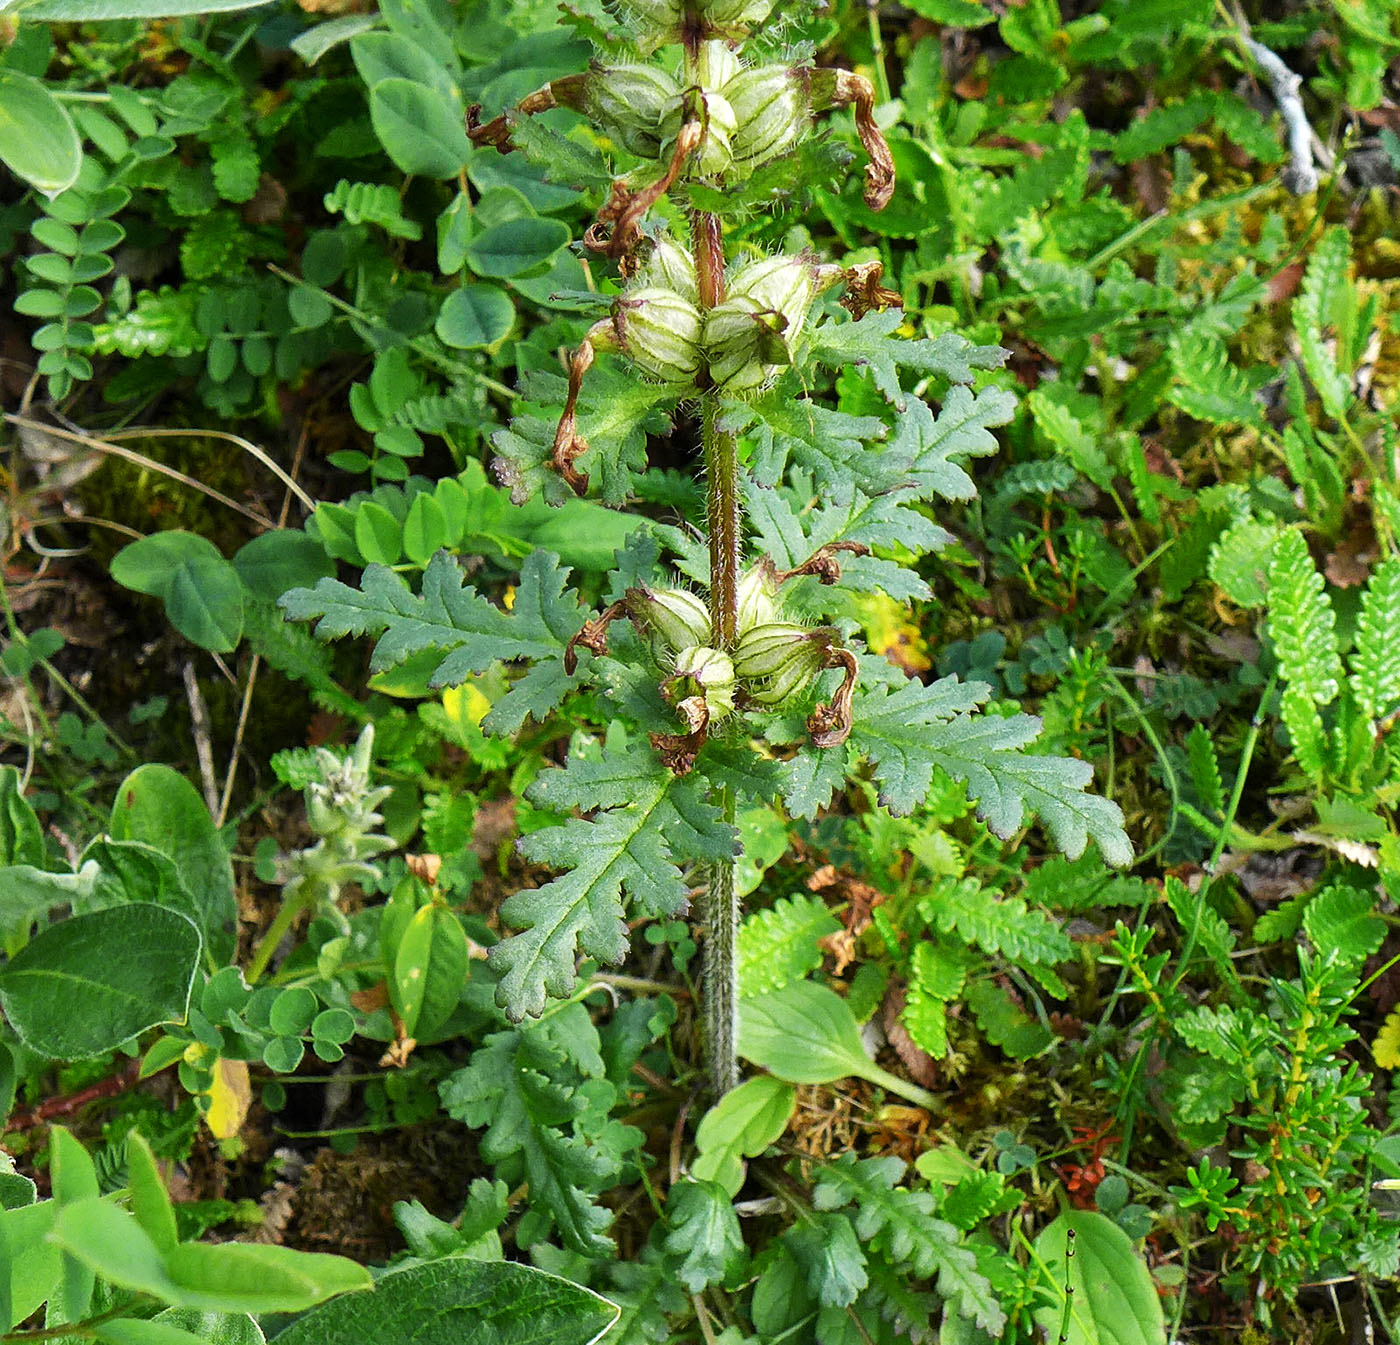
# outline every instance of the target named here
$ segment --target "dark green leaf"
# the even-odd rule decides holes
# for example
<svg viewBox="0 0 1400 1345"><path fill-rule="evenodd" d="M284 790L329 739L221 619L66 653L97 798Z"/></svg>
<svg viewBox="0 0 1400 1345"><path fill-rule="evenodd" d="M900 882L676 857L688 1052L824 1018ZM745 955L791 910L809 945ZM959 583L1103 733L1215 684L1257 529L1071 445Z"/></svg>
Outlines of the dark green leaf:
<svg viewBox="0 0 1400 1345"><path fill-rule="evenodd" d="M594 1345L619 1317L617 1307L589 1290L522 1264L449 1259L389 1274L380 1279L372 1293L342 1298L313 1311L274 1337L274 1345L363 1345L392 1341L397 1345L496 1345L507 1340L513 1345Z"/></svg>
<svg viewBox="0 0 1400 1345"><path fill-rule="evenodd" d="M464 128L464 108L459 97L406 78L395 77L382 80L370 89L370 111L374 129L390 158L405 173L441 179L455 179L471 155L471 147Z"/></svg>
<svg viewBox="0 0 1400 1345"><path fill-rule="evenodd" d="M545 265L570 240L569 228L562 221L528 216L497 224L475 236L466 246L465 253L468 266L479 276L494 278L514 277Z"/></svg>
<svg viewBox="0 0 1400 1345"><path fill-rule="evenodd" d="M709 1285L721 1282L741 1265L745 1255L745 1244L728 1192L714 1182L686 1179L671 1187L667 1203L667 1221L670 1228L663 1245L666 1252L679 1260L674 1272L691 1294L696 1294Z"/></svg>
<svg viewBox="0 0 1400 1345"><path fill-rule="evenodd" d="M183 1021L200 952L200 932L187 917L162 907L136 902L123 907L77 916L43 931L0 970L0 999L9 1023L30 1048L52 1059L73 1060L99 1055L158 1023Z"/></svg>
<svg viewBox="0 0 1400 1345"><path fill-rule="evenodd" d="M181 775L168 766L153 763L138 768L125 779L116 793L109 825L113 839L143 842L170 858L178 871L181 887L193 898L202 914L197 922L204 938L207 954L215 966L225 965L232 960L236 935L237 907L230 856L197 790Z"/></svg>
<svg viewBox="0 0 1400 1345"><path fill-rule="evenodd" d="M477 349L494 345L508 334L514 322L514 306L506 292L492 285L469 284L450 291L436 319L435 329L438 336L447 346L460 349Z"/></svg>

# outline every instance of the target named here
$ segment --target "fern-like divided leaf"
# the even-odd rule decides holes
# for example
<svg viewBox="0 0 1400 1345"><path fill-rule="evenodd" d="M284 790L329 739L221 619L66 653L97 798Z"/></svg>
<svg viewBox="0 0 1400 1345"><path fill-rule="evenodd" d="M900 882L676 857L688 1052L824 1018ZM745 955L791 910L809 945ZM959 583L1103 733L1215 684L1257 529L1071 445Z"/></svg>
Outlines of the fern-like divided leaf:
<svg viewBox="0 0 1400 1345"><path fill-rule="evenodd" d="M1341 417L1351 396L1350 382L1339 368L1335 354L1327 345L1324 329L1331 324L1336 306L1352 300L1347 272L1349 260L1349 232L1346 226L1338 224L1326 231L1310 257L1302 284L1293 306L1293 315L1304 365L1322 401L1324 409L1332 416Z"/></svg>
<svg viewBox="0 0 1400 1345"><path fill-rule="evenodd" d="M503 974L495 998L513 1019L542 1012L548 995L563 997L573 992L577 950L610 964L621 961L628 949L625 900L640 914L653 917L672 916L686 907L687 887L679 865L729 860L735 853L736 837L698 788L668 771L645 745L605 751L599 758L573 759L565 768L542 775L529 792L532 799L552 809L595 809L592 819L576 818L526 836L519 849L528 859L568 871L539 888L516 892L501 907L502 920L521 931L491 949L491 965Z"/></svg>
<svg viewBox="0 0 1400 1345"><path fill-rule="evenodd" d="M799 895L777 900L771 909L756 911L745 919L738 936L739 983L742 995L755 995L778 989L792 981L800 979L821 965L822 954L817 941L840 930L840 924L820 899L812 896Z"/></svg>
<svg viewBox="0 0 1400 1345"><path fill-rule="evenodd" d="M324 640L369 633L379 636L370 662L374 672L393 667L415 653L431 649L443 654L430 680L432 686L458 685L498 661L531 660L532 668L489 713L483 725L489 732L511 732L527 717L541 718L557 705L572 683L563 670L563 651L585 618L574 591L565 588L567 572L551 552L533 552L524 562L512 610L503 611L464 585L464 574L457 562L442 551L431 558L424 573L421 593L415 594L403 578L387 567L373 563L364 570L359 590L333 579L321 579L313 589L293 589L279 601L290 620L316 620L315 635Z"/></svg>
<svg viewBox="0 0 1400 1345"><path fill-rule="evenodd" d="M1352 686L1361 709L1372 720L1382 720L1400 711L1400 557L1391 557L1373 573L1361 603L1352 658Z"/></svg>
<svg viewBox="0 0 1400 1345"><path fill-rule="evenodd" d="M971 383L977 370L1002 367L1010 353L999 346L975 346L956 333L946 332L933 339L912 340L894 335L905 319L902 310L891 309L880 312L871 312L856 322L827 322L818 327L813 337L813 352L819 362L837 370L853 364L869 366L878 388L888 401L902 411L906 404L896 369L908 369L921 376L939 376L954 384Z"/></svg>
<svg viewBox="0 0 1400 1345"><path fill-rule="evenodd" d="M578 470L597 478L603 500L613 505L623 505L634 491L635 480L646 468L646 435L664 433L668 422L662 409L676 394L664 386L642 382L606 356L593 366L583 384L577 404L577 429L591 447L578 459ZM494 468L517 505L539 496L556 505L575 496L553 465L554 443L559 407L565 402L566 381L554 374L532 373L524 382L525 408L513 418L509 429L498 431L491 441L500 455Z"/></svg>
<svg viewBox="0 0 1400 1345"><path fill-rule="evenodd" d="M858 1160L850 1153L819 1170L812 1202L819 1211L854 1206L856 1231L862 1239L871 1240L894 1264L906 1264L921 1278L937 1277L937 1291L982 1330L999 1336L1007 1320L987 1278L978 1269L974 1252L960 1244L958 1229L933 1215L934 1201L930 1192L909 1190L895 1185L905 1173L905 1162L894 1156Z"/></svg>
<svg viewBox="0 0 1400 1345"><path fill-rule="evenodd" d="M1334 631L1335 615L1324 593L1324 581L1313 564L1301 532L1292 529L1278 538L1269 563L1268 623L1285 686L1281 712L1300 764L1313 776L1321 775L1324 765L1324 734L1318 709L1336 699L1343 671Z"/></svg>
<svg viewBox="0 0 1400 1345"><path fill-rule="evenodd" d="M976 801L978 815L1001 837L1009 837L1021 826L1029 808L1045 822L1057 847L1075 859L1093 838L1108 863L1119 866L1132 862L1132 848L1124 831L1122 811L1111 801L1083 792L1092 780L1092 766L1076 759L1028 755L1022 749L1040 734L1041 721L1025 714L1005 718L967 713L988 698L991 690L981 683L962 684L951 676L928 685L912 680L893 692L883 685L857 696L851 743L873 761L882 802L896 813L908 813L927 793L935 766L968 785L969 796Z"/></svg>
<svg viewBox="0 0 1400 1345"><path fill-rule="evenodd" d="M400 195L392 185L363 183L340 179L332 191L325 195L323 203L328 212L343 214L350 224L370 223L379 227L392 236L412 240L420 239L422 232L420 224L404 217Z"/></svg>
<svg viewBox="0 0 1400 1345"><path fill-rule="evenodd" d="M1043 912L1029 908L1021 898L999 898L983 889L975 880L967 879L958 882L946 882L919 903L920 913L934 926L992 954L1000 954L1014 962L1052 965L1070 957L1073 945L1063 930Z"/></svg>
<svg viewBox="0 0 1400 1345"><path fill-rule="evenodd" d="M1171 402L1192 417L1213 424L1262 426L1263 408L1245 374L1231 363L1225 345L1216 337L1196 331L1184 331L1171 341L1170 354L1175 382L1167 393Z"/></svg>
<svg viewBox="0 0 1400 1345"><path fill-rule="evenodd" d="M527 1180L532 1195L529 1217L543 1233L554 1223L567 1247L592 1257L611 1255L614 1244L603 1234L613 1216L593 1199L618 1181L625 1155L642 1138L634 1128L619 1125L608 1116L616 1093L606 1078L597 1033L582 1005L567 1005L544 1022L491 1034L474 1053L469 1063L446 1078L439 1089L447 1113L475 1128L486 1128L480 1152L511 1185Z"/></svg>
<svg viewBox="0 0 1400 1345"><path fill-rule="evenodd" d="M1186 744L1192 784L1202 805L1207 811L1218 815L1224 811L1224 790L1217 755L1209 732L1202 724L1196 723L1186 738Z"/></svg>

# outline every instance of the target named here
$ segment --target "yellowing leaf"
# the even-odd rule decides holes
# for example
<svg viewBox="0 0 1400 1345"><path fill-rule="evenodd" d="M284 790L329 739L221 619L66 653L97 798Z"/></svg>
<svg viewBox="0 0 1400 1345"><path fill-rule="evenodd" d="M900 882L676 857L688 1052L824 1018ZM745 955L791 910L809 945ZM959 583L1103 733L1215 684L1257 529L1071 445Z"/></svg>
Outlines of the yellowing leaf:
<svg viewBox="0 0 1400 1345"><path fill-rule="evenodd" d="M205 1120L213 1137L221 1140L236 1137L247 1116L251 1102L251 1089L248 1066L245 1061L220 1058L214 1070L209 1109L205 1114Z"/></svg>
<svg viewBox="0 0 1400 1345"><path fill-rule="evenodd" d="M1400 1069L1400 1004L1391 1010L1376 1037L1372 1047L1373 1056L1378 1067L1390 1070Z"/></svg>
<svg viewBox="0 0 1400 1345"><path fill-rule="evenodd" d="M470 683L462 685L445 689L442 696L443 707L449 719L456 725L478 727L492 704L478 687Z"/></svg>

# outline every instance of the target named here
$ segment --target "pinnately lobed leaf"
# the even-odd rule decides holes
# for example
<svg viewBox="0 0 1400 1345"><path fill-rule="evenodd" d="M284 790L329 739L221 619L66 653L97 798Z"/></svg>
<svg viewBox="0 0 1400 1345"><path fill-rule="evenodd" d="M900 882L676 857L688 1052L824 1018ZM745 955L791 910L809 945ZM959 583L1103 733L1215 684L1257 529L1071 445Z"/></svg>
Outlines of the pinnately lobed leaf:
<svg viewBox="0 0 1400 1345"><path fill-rule="evenodd" d="M1356 630L1356 644L1352 659L1352 685L1362 711L1374 720L1384 719L1400 711L1400 607L1400 557L1393 556L1374 570L1362 600Z"/></svg>

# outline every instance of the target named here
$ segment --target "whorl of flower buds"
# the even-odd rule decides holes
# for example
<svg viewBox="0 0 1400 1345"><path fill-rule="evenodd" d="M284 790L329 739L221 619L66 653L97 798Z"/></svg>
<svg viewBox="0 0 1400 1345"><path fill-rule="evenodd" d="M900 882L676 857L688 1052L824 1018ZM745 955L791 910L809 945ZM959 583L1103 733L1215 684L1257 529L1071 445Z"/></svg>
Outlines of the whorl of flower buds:
<svg viewBox="0 0 1400 1345"><path fill-rule="evenodd" d="M683 386L693 383L702 361L701 345L702 321L700 311L691 300L669 288L657 285L645 285L627 290L614 302L613 325L622 349L643 376L665 384Z"/></svg>

